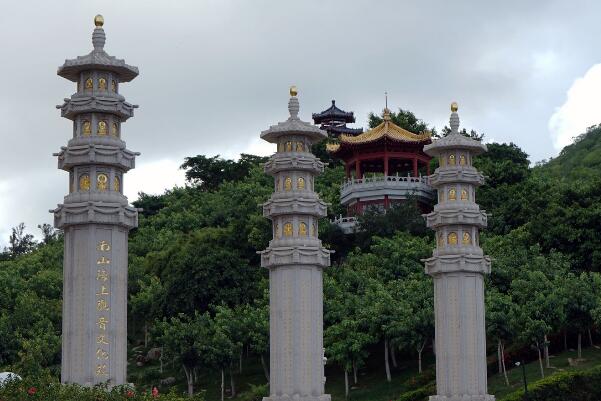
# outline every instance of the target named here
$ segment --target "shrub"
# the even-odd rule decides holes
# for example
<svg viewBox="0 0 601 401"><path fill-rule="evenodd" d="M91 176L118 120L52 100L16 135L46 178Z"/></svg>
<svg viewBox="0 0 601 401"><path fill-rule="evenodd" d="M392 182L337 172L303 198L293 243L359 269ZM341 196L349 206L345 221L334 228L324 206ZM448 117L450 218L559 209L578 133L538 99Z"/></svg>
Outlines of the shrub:
<svg viewBox="0 0 601 401"><path fill-rule="evenodd" d="M528 401L597 401L601 400L601 367L597 367L592 369L583 371L562 372L541 380L533 384L528 386ZM513 393L499 401L524 401L524 392L521 390Z"/></svg>
<svg viewBox="0 0 601 401"><path fill-rule="evenodd" d="M427 401L429 396L436 393L436 385L433 383L428 385L409 392L404 393L399 397L398 401Z"/></svg>
<svg viewBox="0 0 601 401"><path fill-rule="evenodd" d="M404 382L405 387L410 390L415 390L425 386L429 384L434 381L436 377L435 373L435 369L431 368L425 370L420 374L416 376L413 376Z"/></svg>
<svg viewBox="0 0 601 401"><path fill-rule="evenodd" d="M11 381L0 388L0 401L47 401L204 401L204 393L199 393L192 398L178 394L173 390L169 393L161 394L157 397L153 397L149 392L144 393L136 391L136 389L126 386L113 387L110 391L104 386L97 386L90 388L77 385L62 385L58 382L46 380L34 380L27 379L19 381Z"/></svg>
<svg viewBox="0 0 601 401"><path fill-rule="evenodd" d="M256 385L250 384L250 389L240 394L236 399L238 401L261 401L265 397L269 396L268 384Z"/></svg>

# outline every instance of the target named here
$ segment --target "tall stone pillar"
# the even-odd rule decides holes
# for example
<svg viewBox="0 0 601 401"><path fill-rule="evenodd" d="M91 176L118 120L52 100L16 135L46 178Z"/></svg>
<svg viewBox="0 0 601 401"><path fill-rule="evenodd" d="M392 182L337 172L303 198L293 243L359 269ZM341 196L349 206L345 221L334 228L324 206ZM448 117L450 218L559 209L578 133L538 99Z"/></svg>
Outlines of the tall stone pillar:
<svg viewBox="0 0 601 401"><path fill-rule="evenodd" d="M273 239L266 250L261 252L261 265L269 269L270 295L270 396L263 399L269 401L286 401L293 400L329 401L331 396L324 394L323 315L323 288L322 269L330 265L330 252L323 248L318 236L318 219L326 215L326 205L314 191L314 177L323 171L324 164L311 153L311 145L327 137L326 132L298 118L299 105L296 88L292 87L290 91L291 96L288 107L291 117L261 133L261 137L266 141L277 144L277 151L265 165L265 172L274 177L275 191L267 202L263 205L264 215L273 221Z"/></svg>
<svg viewBox="0 0 601 401"><path fill-rule="evenodd" d="M109 381L109 385L118 385L126 383L127 349L127 289L128 231L138 224L137 209L131 207L123 194L124 174L134 167L135 156L140 154L127 150L122 137L122 127L137 106L127 103L119 91L122 83L129 82L138 75L138 68L127 65L124 61L108 55L104 50L105 38L102 15L95 18L95 28L92 36L93 50L89 54L66 61L58 70L58 75L77 84L77 91L59 107L61 115L73 122L73 134L67 145L54 155L58 157L58 168L69 172L69 193L53 212L55 227L64 230L64 251L61 382L76 383L87 386Z"/></svg>
<svg viewBox="0 0 601 401"><path fill-rule="evenodd" d="M434 287L437 395L429 397L431 401L494 401L494 396L487 394L487 375L484 294L484 275L490 273L490 259L484 255L479 245L479 230L487 226L487 217L475 201L476 188L484 183L484 176L472 166L473 157L488 150L484 144L459 134L459 118L457 112L457 104L453 103L451 107L450 134L423 148L426 153L439 158L440 166L430 177L430 184L438 190L438 203L427 217L427 226L436 231L437 245L432 257L425 261L425 272L433 277Z"/></svg>

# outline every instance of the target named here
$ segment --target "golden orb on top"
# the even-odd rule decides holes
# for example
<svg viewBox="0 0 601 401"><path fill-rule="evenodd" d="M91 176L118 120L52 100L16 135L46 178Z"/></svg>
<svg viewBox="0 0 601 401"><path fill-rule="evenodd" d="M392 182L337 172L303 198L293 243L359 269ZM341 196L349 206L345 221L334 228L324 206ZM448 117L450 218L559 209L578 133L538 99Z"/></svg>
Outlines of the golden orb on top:
<svg viewBox="0 0 601 401"><path fill-rule="evenodd" d="M293 84L290 88L289 93L290 91L290 96L297 96L298 92L297 87L294 85Z"/></svg>
<svg viewBox="0 0 601 401"><path fill-rule="evenodd" d="M94 17L94 23L96 27L102 27L104 23L104 19L102 15L99 14Z"/></svg>
<svg viewBox="0 0 601 401"><path fill-rule="evenodd" d="M452 102L451 105L451 111L453 112L457 112L458 110L458 106L457 102Z"/></svg>

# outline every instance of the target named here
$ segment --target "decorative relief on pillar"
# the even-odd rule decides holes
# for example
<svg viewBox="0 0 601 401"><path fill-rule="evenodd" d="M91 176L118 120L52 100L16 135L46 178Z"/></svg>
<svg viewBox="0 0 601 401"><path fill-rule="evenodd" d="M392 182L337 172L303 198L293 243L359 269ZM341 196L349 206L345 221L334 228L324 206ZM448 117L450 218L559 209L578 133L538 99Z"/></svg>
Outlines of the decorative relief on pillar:
<svg viewBox="0 0 601 401"><path fill-rule="evenodd" d="M457 245L457 240L458 242L457 234L454 232L450 232L448 236L448 241L447 241L449 245Z"/></svg>
<svg viewBox="0 0 601 401"><path fill-rule="evenodd" d="M89 191L90 189L90 178L88 174L84 174L80 176L79 183L79 189L82 191Z"/></svg>
<svg viewBox="0 0 601 401"><path fill-rule="evenodd" d="M284 224L284 236L289 237L293 235L293 227L292 223L288 222Z"/></svg>
<svg viewBox="0 0 601 401"><path fill-rule="evenodd" d="M298 232L299 236L303 237L307 236L307 227L306 223L302 222L299 223L299 228Z"/></svg>
<svg viewBox="0 0 601 401"><path fill-rule="evenodd" d="M82 126L82 131L84 136L88 136L91 135L91 125L90 121L86 120L84 120Z"/></svg>
<svg viewBox="0 0 601 401"><path fill-rule="evenodd" d="M97 190L102 191L106 191L108 188L108 177L105 173L101 173L97 175L97 184L96 186Z"/></svg>
<svg viewBox="0 0 601 401"><path fill-rule="evenodd" d="M468 232L464 232L463 235L462 244L465 245L471 245L471 237L469 233Z"/></svg>
<svg viewBox="0 0 601 401"><path fill-rule="evenodd" d="M102 120L98 122L98 124L97 135L101 135L102 136L107 134L107 123L104 121Z"/></svg>

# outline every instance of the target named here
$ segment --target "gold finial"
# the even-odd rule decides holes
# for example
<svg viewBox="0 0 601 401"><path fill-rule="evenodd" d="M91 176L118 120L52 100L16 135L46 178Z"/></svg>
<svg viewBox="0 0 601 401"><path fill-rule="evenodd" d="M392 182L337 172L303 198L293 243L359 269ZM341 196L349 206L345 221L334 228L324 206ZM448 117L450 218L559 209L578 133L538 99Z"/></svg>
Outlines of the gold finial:
<svg viewBox="0 0 601 401"><path fill-rule="evenodd" d="M451 105L451 111L453 112L457 112L458 110L458 106L457 102L452 102Z"/></svg>
<svg viewBox="0 0 601 401"><path fill-rule="evenodd" d="M293 84L290 88L289 93L290 91L290 96L295 97L293 96L297 96L298 92L297 87L294 85Z"/></svg>
<svg viewBox="0 0 601 401"><path fill-rule="evenodd" d="M94 19L94 23L96 27L102 27L104 23L104 19L102 15L98 14L99 15L96 15Z"/></svg>

